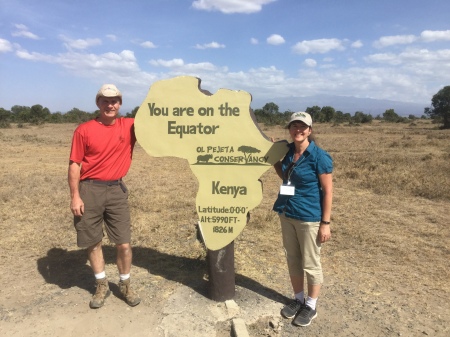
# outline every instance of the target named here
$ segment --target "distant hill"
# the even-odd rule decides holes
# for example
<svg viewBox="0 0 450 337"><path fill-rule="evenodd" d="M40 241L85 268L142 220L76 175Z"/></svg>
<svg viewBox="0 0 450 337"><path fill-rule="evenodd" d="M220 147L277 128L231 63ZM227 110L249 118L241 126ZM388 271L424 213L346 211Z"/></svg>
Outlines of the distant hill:
<svg viewBox="0 0 450 337"><path fill-rule="evenodd" d="M280 112L289 111L304 111L307 107L311 107L316 105L320 107L327 106L332 106L336 111L340 111L354 115L355 111L360 111L366 114L370 114L374 117L381 115L388 109L393 109L399 116L407 116L411 114L419 117L424 114L424 108L430 106L431 102L425 104L396 101L371 99L369 98L361 98L344 96L322 95L315 95L304 97L281 97L262 100L254 97L251 105L253 109L260 109L267 103L273 102L278 105Z"/></svg>

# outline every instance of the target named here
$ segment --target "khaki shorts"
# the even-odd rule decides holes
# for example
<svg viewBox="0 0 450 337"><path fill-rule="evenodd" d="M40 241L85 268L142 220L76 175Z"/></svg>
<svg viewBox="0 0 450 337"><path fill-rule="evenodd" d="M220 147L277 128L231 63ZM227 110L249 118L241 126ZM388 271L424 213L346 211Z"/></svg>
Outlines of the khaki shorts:
<svg viewBox="0 0 450 337"><path fill-rule="evenodd" d="M77 233L77 245L80 247L89 247L102 241L104 234L103 227L104 222L106 232L111 242L118 244L129 243L131 239L131 228L130 213L128 203L128 191L124 183L113 185L98 184L91 181L80 181L80 196L84 203L84 214L80 217L74 216L74 223Z"/></svg>
<svg viewBox="0 0 450 337"><path fill-rule="evenodd" d="M287 260L289 274L293 276L302 276L306 274L307 281L309 285L317 285L323 283L323 274L320 259L320 255L321 245L317 237L320 224L320 222L306 222L286 217L284 214L280 214L283 242Z"/></svg>

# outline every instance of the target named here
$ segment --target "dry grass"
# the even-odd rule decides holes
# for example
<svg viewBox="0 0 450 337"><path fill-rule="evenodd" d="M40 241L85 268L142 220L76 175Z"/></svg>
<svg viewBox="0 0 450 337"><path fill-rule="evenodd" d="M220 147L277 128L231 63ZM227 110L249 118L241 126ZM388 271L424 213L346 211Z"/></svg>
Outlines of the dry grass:
<svg viewBox="0 0 450 337"><path fill-rule="evenodd" d="M366 301L381 303L395 302L399 309L395 317L402 317L401 307L426 296L440 302L432 306L438 308L450 294L449 274L450 262L448 216L450 212L450 131L438 130L426 121L419 121L414 125L380 123L376 120L372 125L356 126L316 125L315 130L319 144L333 155L335 166L334 178L335 192L332 221L333 239L324 248L323 262L325 266L326 280L325 294L329 292L336 296L345 296L351 293L355 296L355 308ZM23 258L38 258L46 255L51 248L62 248L70 251L77 250L69 203L69 195L66 176L71 136L76 125L45 125L0 130L0 144L2 152L0 163L0 218L2 267L17 264ZM130 199L133 223L133 246L151 249L163 254L181 257L188 261L203 261L205 257L204 247L197 241L195 201L197 182L186 161L178 158L151 158L137 145L132 166L125 180L131 192ZM280 183L273 169L263 174L264 198L261 204L252 211L250 222L235 242L236 273L288 297L290 291L281 243L278 217L271 210ZM289 135L282 128L262 128L277 139L286 139Z"/></svg>

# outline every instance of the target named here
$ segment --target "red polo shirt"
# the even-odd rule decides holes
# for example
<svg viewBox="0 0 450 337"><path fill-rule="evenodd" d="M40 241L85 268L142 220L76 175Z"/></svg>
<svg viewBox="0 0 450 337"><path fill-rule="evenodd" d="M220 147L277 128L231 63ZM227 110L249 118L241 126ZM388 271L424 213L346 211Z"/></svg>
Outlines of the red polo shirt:
<svg viewBox="0 0 450 337"><path fill-rule="evenodd" d="M77 163L81 163L81 173L80 180L88 179L109 180L116 180L125 176L130 168L134 146L136 141L134 130L134 118L118 117L113 125L104 125L95 120L88 121L78 126L73 135L70 160Z"/></svg>

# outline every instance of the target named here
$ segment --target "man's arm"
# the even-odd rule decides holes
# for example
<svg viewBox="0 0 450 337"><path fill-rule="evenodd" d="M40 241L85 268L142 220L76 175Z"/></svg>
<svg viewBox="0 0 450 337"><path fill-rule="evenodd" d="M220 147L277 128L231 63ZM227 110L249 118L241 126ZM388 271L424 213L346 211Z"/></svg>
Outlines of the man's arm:
<svg viewBox="0 0 450 337"><path fill-rule="evenodd" d="M81 168L81 164L76 162L70 161L68 171L68 182L70 190L71 200L70 206L72 213L76 216L81 216L84 212L84 203L80 197L79 190L80 174Z"/></svg>

